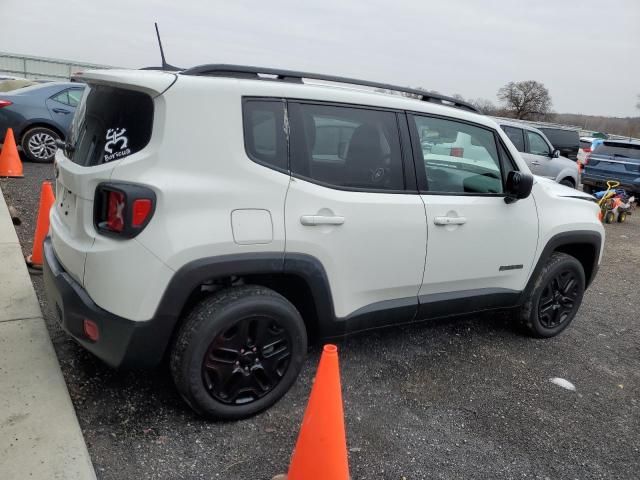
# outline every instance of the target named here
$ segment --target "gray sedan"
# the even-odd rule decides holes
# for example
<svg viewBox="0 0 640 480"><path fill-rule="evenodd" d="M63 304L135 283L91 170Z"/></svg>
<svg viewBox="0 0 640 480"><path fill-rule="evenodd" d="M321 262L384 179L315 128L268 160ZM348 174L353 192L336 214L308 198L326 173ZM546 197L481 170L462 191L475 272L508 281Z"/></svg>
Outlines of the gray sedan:
<svg viewBox="0 0 640 480"><path fill-rule="evenodd" d="M0 94L0 143L3 143L7 129L12 128L17 142L29 160L37 162L49 162L53 161L57 147L56 140L65 138L76 108L82 96L84 89L84 84L65 82L51 82L22 88Z"/></svg>

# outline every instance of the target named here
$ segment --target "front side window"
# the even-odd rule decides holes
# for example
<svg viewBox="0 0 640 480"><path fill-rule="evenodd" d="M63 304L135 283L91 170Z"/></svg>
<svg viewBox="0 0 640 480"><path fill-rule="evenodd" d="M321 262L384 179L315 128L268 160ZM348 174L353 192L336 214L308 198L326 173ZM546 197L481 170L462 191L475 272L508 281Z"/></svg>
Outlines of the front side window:
<svg viewBox="0 0 640 480"><path fill-rule="evenodd" d="M256 100L250 99L245 101L243 107L244 127L245 147L249 157L255 161L280 170L288 169L286 136L284 122L284 102L280 100Z"/></svg>
<svg viewBox="0 0 640 480"><path fill-rule="evenodd" d="M311 104L289 103L288 109L291 128L291 170L293 174L330 186L372 190L404 190L404 175L396 113L390 112L348 107Z"/></svg>
<svg viewBox="0 0 640 480"><path fill-rule="evenodd" d="M488 129L452 120L412 115L419 142L426 175L426 193L477 194L499 194L503 192L503 179L500 166L501 164L494 133Z"/></svg>
<svg viewBox="0 0 640 480"><path fill-rule="evenodd" d="M550 150L548 145L546 141L537 133L531 131L527 131L527 135L529 144L528 154L529 153L537 155L550 156Z"/></svg>
<svg viewBox="0 0 640 480"><path fill-rule="evenodd" d="M525 145L523 131L522 129L505 125L501 127L511 141L519 152L525 152Z"/></svg>

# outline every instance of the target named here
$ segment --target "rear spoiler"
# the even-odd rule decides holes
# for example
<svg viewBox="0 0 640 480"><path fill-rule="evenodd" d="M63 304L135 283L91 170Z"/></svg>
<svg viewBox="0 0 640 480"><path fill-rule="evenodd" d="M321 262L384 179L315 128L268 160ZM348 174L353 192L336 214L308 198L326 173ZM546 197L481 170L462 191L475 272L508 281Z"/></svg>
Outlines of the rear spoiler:
<svg viewBox="0 0 640 480"><path fill-rule="evenodd" d="M160 95L173 85L177 79L177 75L173 73L156 71L128 70L122 70L111 69L107 70L89 70L73 74L72 81L102 85L107 85L145 92L155 97Z"/></svg>

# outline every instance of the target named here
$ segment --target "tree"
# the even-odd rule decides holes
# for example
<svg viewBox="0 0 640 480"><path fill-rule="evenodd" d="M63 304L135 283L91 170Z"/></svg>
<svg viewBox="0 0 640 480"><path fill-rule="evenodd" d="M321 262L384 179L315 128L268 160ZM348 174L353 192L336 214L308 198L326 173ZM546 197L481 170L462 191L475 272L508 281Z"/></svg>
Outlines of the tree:
<svg viewBox="0 0 640 480"><path fill-rule="evenodd" d="M498 99L505 103L507 110L511 112L516 119L530 119L535 116L543 116L550 113L552 101L548 91L542 83L532 80L517 82L510 82L499 90L497 95Z"/></svg>

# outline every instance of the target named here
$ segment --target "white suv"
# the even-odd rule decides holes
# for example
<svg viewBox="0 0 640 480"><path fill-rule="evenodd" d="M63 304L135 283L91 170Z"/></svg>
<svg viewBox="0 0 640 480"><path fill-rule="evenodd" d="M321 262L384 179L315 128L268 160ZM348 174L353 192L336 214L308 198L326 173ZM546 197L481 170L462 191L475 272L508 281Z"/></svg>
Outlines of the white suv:
<svg viewBox="0 0 640 480"><path fill-rule="evenodd" d="M56 204L51 213L51 233L45 244L45 280L47 292L65 330L90 351L112 366L152 367L168 356L177 388L192 408L204 416L231 419L251 415L275 403L293 384L305 357L308 339L321 340L368 329L492 309L511 309L532 336L551 337L565 329L578 311L584 291L596 274L605 237L593 197L532 175L511 142L493 120L474 112L471 106L446 97L369 82L295 72L211 64L177 73L142 71L92 71L74 76L88 85L73 122L70 140L56 155ZM376 92L372 88L409 92L419 98ZM461 133L470 148L454 145Z"/></svg>

